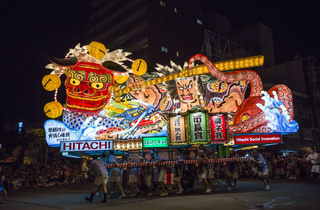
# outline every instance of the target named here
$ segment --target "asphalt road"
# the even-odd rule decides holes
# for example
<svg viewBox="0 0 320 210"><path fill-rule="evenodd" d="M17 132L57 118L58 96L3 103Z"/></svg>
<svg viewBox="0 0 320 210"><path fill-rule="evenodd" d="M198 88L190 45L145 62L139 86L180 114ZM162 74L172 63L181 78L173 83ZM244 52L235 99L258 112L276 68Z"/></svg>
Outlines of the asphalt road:
<svg viewBox="0 0 320 210"><path fill-rule="evenodd" d="M92 183L63 185L59 186L27 189L23 189L9 192L8 196L2 196L4 203L0 205L0 210L13 210L20 209L29 210L61 209L65 210L82 209L119 209L130 210L137 209L141 210L146 209L172 209L176 210L181 209L213 209L217 210L242 209L256 210L265 209L291 209L320 210L320 184L308 185L305 181L289 180L271 180L271 190L265 190L263 183L259 180L245 179L239 179L238 189L227 193L225 184L221 183L215 187L213 193L209 194L203 194L204 191L201 183L195 183L195 187L189 190L183 195L175 195L175 190L166 197L155 196L153 197L147 197L145 192L141 192L136 198L127 198L130 193L129 187L124 188L127 195L125 199L118 199L121 193L117 192L108 199L108 203L100 203L102 196L94 197L92 204L83 199L90 194Z"/></svg>

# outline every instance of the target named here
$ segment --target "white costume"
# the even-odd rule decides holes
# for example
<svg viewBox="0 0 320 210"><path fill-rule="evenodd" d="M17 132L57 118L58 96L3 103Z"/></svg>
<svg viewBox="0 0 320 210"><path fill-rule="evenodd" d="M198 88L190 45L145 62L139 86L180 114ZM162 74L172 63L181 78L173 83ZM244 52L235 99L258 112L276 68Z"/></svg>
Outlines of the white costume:
<svg viewBox="0 0 320 210"><path fill-rule="evenodd" d="M310 161L310 159L312 164L312 168L311 172L316 173L320 173L320 159L319 154L315 152L314 154L309 154L309 155L306 159L306 161Z"/></svg>

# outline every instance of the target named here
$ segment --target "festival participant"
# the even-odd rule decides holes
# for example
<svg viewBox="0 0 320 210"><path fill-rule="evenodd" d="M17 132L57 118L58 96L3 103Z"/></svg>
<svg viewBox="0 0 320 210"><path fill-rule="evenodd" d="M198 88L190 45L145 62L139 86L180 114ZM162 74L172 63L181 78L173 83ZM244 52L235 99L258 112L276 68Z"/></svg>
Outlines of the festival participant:
<svg viewBox="0 0 320 210"><path fill-rule="evenodd" d="M236 188L237 190L237 182L239 169L238 164L237 162L228 162L227 165L226 170L227 182L228 186L227 191L231 191L232 179L233 181L235 190ZM228 154L227 158L239 158L239 155L235 153L234 149L233 148L229 148L229 156Z"/></svg>
<svg viewBox="0 0 320 210"><path fill-rule="evenodd" d="M149 190L148 196L153 196L154 194L154 188L151 182L152 174L152 166L142 166L143 173L144 177L145 183ZM145 162L145 159L141 156L139 156L139 162L141 163Z"/></svg>
<svg viewBox="0 0 320 210"><path fill-rule="evenodd" d="M84 181L86 181L88 177L87 173L89 170L88 166L87 165L87 160L85 159L83 159L83 162L81 168L82 173L82 177L81 181L83 185L84 183Z"/></svg>
<svg viewBox="0 0 320 210"><path fill-rule="evenodd" d="M177 148L175 154L176 156L177 154L177 159L179 162L179 163L175 165L175 172L174 183L178 186L179 190L176 194L183 194L183 190L181 182L181 178L183 173L184 165L183 166L184 159L182 155L182 151L181 148Z"/></svg>
<svg viewBox="0 0 320 210"><path fill-rule="evenodd" d="M3 184L5 180L5 176L2 175L0 181L0 195L3 195L1 194L7 195L7 191L2 187L4 187ZM0 196L0 204L4 203L3 202L2 198Z"/></svg>
<svg viewBox="0 0 320 210"><path fill-rule="evenodd" d="M310 177L310 181L307 183L312 183L314 175L317 173L318 178L318 182L320 182L320 158L318 153L316 153L315 148L313 145L310 148L310 153L308 157L306 159L307 162L311 161L312 167Z"/></svg>
<svg viewBox="0 0 320 210"><path fill-rule="evenodd" d="M128 196L131 197L136 197L140 192L140 191L137 185L138 179L138 172L137 167L132 167L129 172L129 183L131 186L132 194ZM128 152L124 152L123 157L123 162L130 163L135 163L136 161L134 159ZM137 192L134 191L136 190Z"/></svg>
<svg viewBox="0 0 320 210"><path fill-rule="evenodd" d="M173 189L172 188L167 186L164 181L167 173L167 167L164 165L159 165L160 163L164 161L164 159L157 156L155 152L153 151L150 152L152 159L154 159L155 165L158 166L159 173L158 180L158 184L159 182L163 191L164 192L159 195L162 196L167 196L169 192Z"/></svg>
<svg viewBox="0 0 320 210"><path fill-rule="evenodd" d="M209 187L211 192L213 188L216 185L217 181L215 181L214 175L215 177L214 163L208 163L208 171ZM208 151L207 155L209 159L217 159L217 158L214 151L210 150L212 151ZM213 150L215 149L213 148L212 148Z"/></svg>
<svg viewBox="0 0 320 210"><path fill-rule="evenodd" d="M206 191L203 193L211 193L210 188L209 190L209 185L206 178L207 168L207 163L206 165L205 161L208 160L207 156L206 156L204 151L201 149L198 150L198 154L196 158L196 159L199 163L199 176L201 177L202 181L203 184Z"/></svg>
<svg viewBox="0 0 320 210"><path fill-rule="evenodd" d="M92 157L94 158L89 165L89 170L94 172L96 177L96 178L94 182L94 188L92 189L91 196L85 198L87 201L92 202L93 196L94 196L99 185L102 184L103 189L104 193L104 199L100 202L106 203L107 201L107 190L106 186L108 178L108 172L106 169L105 165L102 161L97 159L99 157L97 156Z"/></svg>
<svg viewBox="0 0 320 210"><path fill-rule="evenodd" d="M270 188L268 176L268 168L266 162L261 154L259 154L257 150L253 150L253 160L255 165L256 165L258 173L258 178L263 181L266 188L268 191Z"/></svg>
<svg viewBox="0 0 320 210"><path fill-rule="evenodd" d="M120 195L119 199L122 199L126 197L126 196L124 193L122 185L120 184L121 176L121 171L120 171L116 156L114 156L114 152L113 150L109 151L108 164L115 164L116 168L112 168L110 171L110 174L108 184L108 190L110 193L112 187L115 182L119 188L121 192L121 197ZM108 198L110 198L111 195L108 194Z"/></svg>
<svg viewBox="0 0 320 210"><path fill-rule="evenodd" d="M192 188L194 183L193 166L193 164L185 164L184 167L182 178L182 186L184 190L184 192L188 189L185 183L185 179L189 184L189 188L190 187ZM185 151L184 156L183 154L184 160L190 160L190 151Z"/></svg>

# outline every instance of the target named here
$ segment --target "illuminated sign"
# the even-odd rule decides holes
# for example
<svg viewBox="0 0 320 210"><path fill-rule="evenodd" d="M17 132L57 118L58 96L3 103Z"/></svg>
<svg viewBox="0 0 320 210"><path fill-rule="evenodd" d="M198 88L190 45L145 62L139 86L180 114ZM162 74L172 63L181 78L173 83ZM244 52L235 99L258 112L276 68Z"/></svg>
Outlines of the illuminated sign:
<svg viewBox="0 0 320 210"><path fill-rule="evenodd" d="M85 151L94 151L109 150L113 150L113 141L109 140L105 141L73 141L61 142L60 147L60 151L63 152Z"/></svg>
<svg viewBox="0 0 320 210"><path fill-rule="evenodd" d="M211 141L212 144L219 143L223 143L227 141L228 139L227 133L226 122L227 116L221 115L214 115L216 116L211 116L211 132L212 136Z"/></svg>
<svg viewBox="0 0 320 210"><path fill-rule="evenodd" d="M166 137L151 137L149 138L143 138L143 148L159 148L168 147L168 138Z"/></svg>
<svg viewBox="0 0 320 210"><path fill-rule="evenodd" d="M257 135L236 135L234 136L235 142L236 145L241 144L258 144L275 143L282 143L282 141L281 134L259 134Z"/></svg>
<svg viewBox="0 0 320 210"><path fill-rule="evenodd" d="M170 145L186 145L187 143L187 138L185 124L185 115L171 115L171 113L168 117L168 119L170 119L168 124L170 128L168 132L168 136L170 141Z"/></svg>
<svg viewBox="0 0 320 210"><path fill-rule="evenodd" d="M124 151L133 150L142 149L142 139L134 139L130 140L115 140L114 143L114 149L117 150L126 150Z"/></svg>
<svg viewBox="0 0 320 210"><path fill-rule="evenodd" d="M198 144L207 143L208 141L207 119L207 114L202 112L197 112L193 113L190 113L189 121L190 123L190 143L193 144Z"/></svg>

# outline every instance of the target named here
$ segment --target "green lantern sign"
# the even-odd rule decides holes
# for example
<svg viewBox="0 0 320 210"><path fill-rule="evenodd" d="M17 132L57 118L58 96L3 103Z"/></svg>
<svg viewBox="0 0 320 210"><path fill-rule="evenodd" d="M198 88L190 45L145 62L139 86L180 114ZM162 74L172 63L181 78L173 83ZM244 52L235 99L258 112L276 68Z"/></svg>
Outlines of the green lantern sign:
<svg viewBox="0 0 320 210"><path fill-rule="evenodd" d="M168 147L168 138L166 137L146 137L148 138L143 138L143 148L161 148Z"/></svg>
<svg viewBox="0 0 320 210"><path fill-rule="evenodd" d="M190 130L190 143L193 144L207 144L208 142L209 137L208 130L208 117L207 112L190 112L189 116Z"/></svg>

